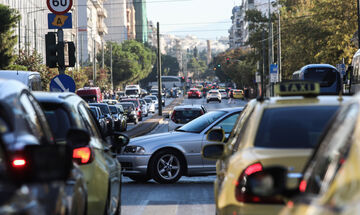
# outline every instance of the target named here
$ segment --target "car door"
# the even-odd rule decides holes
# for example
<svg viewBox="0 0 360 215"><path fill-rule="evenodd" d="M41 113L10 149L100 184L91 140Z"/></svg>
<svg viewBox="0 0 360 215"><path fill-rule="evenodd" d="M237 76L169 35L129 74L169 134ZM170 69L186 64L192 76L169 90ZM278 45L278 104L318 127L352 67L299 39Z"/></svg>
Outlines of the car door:
<svg viewBox="0 0 360 215"><path fill-rule="evenodd" d="M206 138L208 130L209 132L212 128L216 127L219 127L223 129L225 131L225 135L227 139L233 129L236 122L240 114L240 112L237 112L235 113L230 114L223 118L214 125L211 125L209 129L204 133L202 143L202 147L203 147L208 144L215 143L213 142L208 142ZM207 171L215 171L216 169L216 161L206 159L202 158L203 166L206 170Z"/></svg>
<svg viewBox="0 0 360 215"><path fill-rule="evenodd" d="M109 210L113 211L116 210L117 205L120 200L120 184L121 180L120 179L121 175L120 172L121 168L119 162L114 158L110 149L110 145L101 139L101 136L98 130L95 122L88 109L85 105L85 103L80 103L78 107L79 112L88 128L92 134L91 135L92 141L96 142L98 152L95 156L99 157L100 161L103 161L102 165L105 166L109 176L108 180L110 186L108 191L110 191L111 209ZM102 181L107 180L102 177ZM102 186L100 182L98 186Z"/></svg>

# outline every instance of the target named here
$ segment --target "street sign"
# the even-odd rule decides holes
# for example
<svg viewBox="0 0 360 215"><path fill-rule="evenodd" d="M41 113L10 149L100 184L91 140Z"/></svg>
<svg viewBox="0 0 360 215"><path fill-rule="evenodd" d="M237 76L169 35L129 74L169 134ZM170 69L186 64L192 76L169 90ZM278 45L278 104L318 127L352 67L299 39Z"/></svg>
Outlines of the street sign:
<svg viewBox="0 0 360 215"><path fill-rule="evenodd" d="M275 83L278 82L278 68L277 64L271 64L270 67L270 81L271 83Z"/></svg>
<svg viewBox="0 0 360 215"><path fill-rule="evenodd" d="M73 0L47 0L47 5L50 11L55 14L60 15L67 13L71 8L73 4Z"/></svg>
<svg viewBox="0 0 360 215"><path fill-rule="evenodd" d="M71 29L72 27L72 15L71 13L67 13L62 15L58 15L50 13L48 15L48 29Z"/></svg>
<svg viewBox="0 0 360 215"><path fill-rule="evenodd" d="M63 74L62 74L55 77L51 80L50 87L50 91L53 92L75 92L76 86L74 81L70 76Z"/></svg>

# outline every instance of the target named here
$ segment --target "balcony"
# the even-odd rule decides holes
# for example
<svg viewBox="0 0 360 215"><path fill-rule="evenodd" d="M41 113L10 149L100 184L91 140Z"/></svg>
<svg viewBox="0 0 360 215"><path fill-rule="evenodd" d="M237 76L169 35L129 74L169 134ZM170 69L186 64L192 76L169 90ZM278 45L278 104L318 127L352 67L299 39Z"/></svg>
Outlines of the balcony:
<svg viewBox="0 0 360 215"><path fill-rule="evenodd" d="M107 10L104 8L100 9L102 8L98 8L97 11L98 16L101 17L107 18L108 17Z"/></svg>

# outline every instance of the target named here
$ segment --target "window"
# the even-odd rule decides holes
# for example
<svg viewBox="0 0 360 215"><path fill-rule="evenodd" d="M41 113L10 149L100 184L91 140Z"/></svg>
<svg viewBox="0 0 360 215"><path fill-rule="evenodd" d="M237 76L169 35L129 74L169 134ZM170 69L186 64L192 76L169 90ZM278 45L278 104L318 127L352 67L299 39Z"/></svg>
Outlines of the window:
<svg viewBox="0 0 360 215"><path fill-rule="evenodd" d="M81 116L82 120L91 136L100 137L100 136L96 127L96 125L91 115L88 111L88 110L84 105L83 103L82 103L78 105L78 110Z"/></svg>
<svg viewBox="0 0 360 215"><path fill-rule="evenodd" d="M321 87L330 87L337 79L337 71L332 69L333 68L308 68L304 73L304 80L309 80L317 82L319 82Z"/></svg>
<svg viewBox="0 0 360 215"><path fill-rule="evenodd" d="M230 134L233 129L236 122L238 118L240 113L235 113L237 114L234 114L226 118L216 125L216 126L220 127L224 130L226 134Z"/></svg>
<svg viewBox="0 0 360 215"><path fill-rule="evenodd" d="M356 126L359 110L358 104L353 104L343 109L339 113L336 118L331 124L334 125L325 133L324 137L316 151L313 159L304 175L304 178L307 182L306 192L315 194L322 193L328 189L329 185L333 180L341 166L346 160L351 146L353 133ZM343 187L342 189L346 192L349 190ZM354 169L354 171L358 171L358 169ZM343 195L351 194L352 192Z"/></svg>
<svg viewBox="0 0 360 215"><path fill-rule="evenodd" d="M299 148L313 148L315 147L322 132L325 127L338 108L338 106L299 106L297 107L286 107L266 109L263 114L257 133L254 145L257 147L272 148L290 148L294 149Z"/></svg>
<svg viewBox="0 0 360 215"><path fill-rule="evenodd" d="M224 111L213 111L199 117L186 124L175 131L185 132L198 133L199 133L202 131L217 120L221 117L227 113Z"/></svg>

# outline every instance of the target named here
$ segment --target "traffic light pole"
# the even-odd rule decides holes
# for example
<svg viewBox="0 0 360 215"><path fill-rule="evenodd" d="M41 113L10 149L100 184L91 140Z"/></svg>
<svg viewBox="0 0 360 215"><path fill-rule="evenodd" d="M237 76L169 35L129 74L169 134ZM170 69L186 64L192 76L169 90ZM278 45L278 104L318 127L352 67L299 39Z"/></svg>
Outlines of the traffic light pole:
<svg viewBox="0 0 360 215"><path fill-rule="evenodd" d="M160 31L159 22L157 22L157 44L158 48L157 59L158 57L157 61L158 85L158 115L161 116L162 116L162 91L161 74L161 57L160 40Z"/></svg>
<svg viewBox="0 0 360 215"><path fill-rule="evenodd" d="M57 35L58 37L58 45L64 44L64 34L62 29L58 29ZM58 64L59 75L64 74L65 74L65 66L59 65Z"/></svg>

